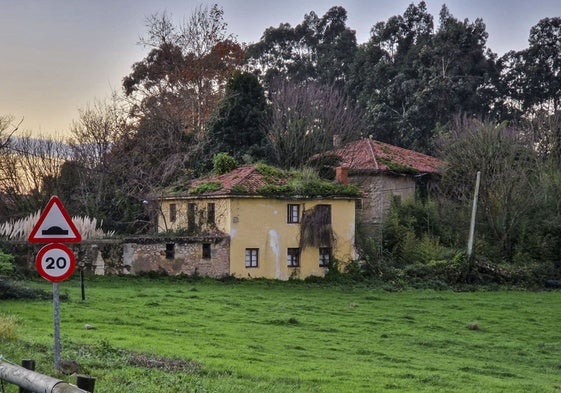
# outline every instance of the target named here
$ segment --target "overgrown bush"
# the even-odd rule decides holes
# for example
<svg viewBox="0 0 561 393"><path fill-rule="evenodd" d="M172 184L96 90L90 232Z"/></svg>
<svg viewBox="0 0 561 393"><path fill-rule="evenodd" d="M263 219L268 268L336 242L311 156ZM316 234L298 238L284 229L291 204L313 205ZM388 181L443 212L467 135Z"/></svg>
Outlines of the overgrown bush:
<svg viewBox="0 0 561 393"><path fill-rule="evenodd" d="M27 299L35 299L44 300L51 299L52 295L41 289L31 288L25 287L17 283L7 279L0 278L0 299L10 299L14 300ZM64 300L68 299L68 295L61 294L59 299Z"/></svg>
<svg viewBox="0 0 561 393"><path fill-rule="evenodd" d="M0 251L0 277L3 276L9 276L13 275L14 271L14 258L12 255L4 253L1 249Z"/></svg>
<svg viewBox="0 0 561 393"><path fill-rule="evenodd" d="M19 327L19 321L16 316L10 315L5 315L1 314L0 317L0 341L9 340L13 340L17 339L18 335Z"/></svg>
<svg viewBox="0 0 561 393"><path fill-rule="evenodd" d="M213 169L215 174L220 175L227 173L237 168L237 161L227 153L223 152L215 155L213 159Z"/></svg>

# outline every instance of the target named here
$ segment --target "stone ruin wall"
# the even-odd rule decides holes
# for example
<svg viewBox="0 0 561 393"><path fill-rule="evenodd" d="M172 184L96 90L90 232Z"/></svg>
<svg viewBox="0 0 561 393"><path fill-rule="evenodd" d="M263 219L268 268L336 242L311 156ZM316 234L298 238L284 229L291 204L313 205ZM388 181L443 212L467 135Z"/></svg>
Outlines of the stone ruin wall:
<svg viewBox="0 0 561 393"><path fill-rule="evenodd" d="M196 274L207 277L220 278L230 275L229 262L229 238L225 236L210 236L208 237L157 238L131 238L116 240L85 241L75 244L67 244L76 254L77 269L83 268L87 274L106 275L135 275L152 272L170 275L192 275ZM17 268L21 271L30 273L35 272L35 256L44 245L25 242L2 242L0 246L4 251L15 256ZM203 244L210 249L210 258L203 258Z"/></svg>

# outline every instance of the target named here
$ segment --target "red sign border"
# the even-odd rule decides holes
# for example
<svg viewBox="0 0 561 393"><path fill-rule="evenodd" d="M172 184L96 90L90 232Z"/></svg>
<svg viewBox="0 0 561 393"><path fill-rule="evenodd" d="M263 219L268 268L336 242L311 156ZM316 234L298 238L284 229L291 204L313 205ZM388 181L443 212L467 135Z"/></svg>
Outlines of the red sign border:
<svg viewBox="0 0 561 393"><path fill-rule="evenodd" d="M60 199L56 196L52 196L49 201L47 205L43 211L39 219L28 237L28 241L32 243L58 243L81 242L81 235L74 224L70 216L64 207ZM36 236L44 221L50 212L51 209L54 204L56 204L70 228L76 236L72 238L37 238Z"/></svg>
<svg viewBox="0 0 561 393"><path fill-rule="evenodd" d="M41 248L38 253L36 257L35 264L37 270L41 276L48 281L55 283L66 280L74 273L76 266L76 258L74 252L67 246L63 244L59 243L51 243ZM69 259L70 266L68 271L64 274L60 276L54 277L50 275L43 269L42 264L42 259L45 254L52 249L58 249L64 251L68 255Z"/></svg>

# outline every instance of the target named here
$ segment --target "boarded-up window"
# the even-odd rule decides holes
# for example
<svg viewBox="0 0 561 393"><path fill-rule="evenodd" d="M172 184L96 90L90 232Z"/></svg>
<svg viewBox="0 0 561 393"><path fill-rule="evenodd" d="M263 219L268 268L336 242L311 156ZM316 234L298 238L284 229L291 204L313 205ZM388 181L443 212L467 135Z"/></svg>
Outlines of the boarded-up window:
<svg viewBox="0 0 561 393"><path fill-rule="evenodd" d="M189 203L188 206L188 230L193 231L196 227L196 204L194 203Z"/></svg>
<svg viewBox="0 0 561 393"><path fill-rule="evenodd" d="M171 203L169 206L169 212L170 222L175 222L177 218L177 207L175 203Z"/></svg>
<svg viewBox="0 0 561 393"><path fill-rule="evenodd" d="M215 224L215 203L208 203L207 208L207 223L210 224Z"/></svg>
<svg viewBox="0 0 561 393"><path fill-rule="evenodd" d="M305 210L302 215L300 234L300 248L303 249L308 246L315 247L331 247L334 238L331 222L331 205L321 204L311 209Z"/></svg>

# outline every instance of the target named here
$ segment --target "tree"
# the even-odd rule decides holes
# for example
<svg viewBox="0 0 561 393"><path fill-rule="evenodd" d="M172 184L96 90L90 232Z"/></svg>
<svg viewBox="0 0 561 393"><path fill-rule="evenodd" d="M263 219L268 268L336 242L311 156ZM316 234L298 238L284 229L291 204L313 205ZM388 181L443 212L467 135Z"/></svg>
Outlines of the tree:
<svg viewBox="0 0 561 393"><path fill-rule="evenodd" d="M17 125L13 125L13 116L4 115L4 116L0 115L0 152L9 146L12 136L16 133L20 126L23 121L23 118Z"/></svg>
<svg viewBox="0 0 561 393"><path fill-rule="evenodd" d="M325 87L313 82L305 83L296 83L283 80L278 80L272 87L270 96L271 104L271 116L269 122L265 124L265 128L273 154L272 160L274 164L286 169L299 168L309 164L309 160L314 154L327 151L333 148L333 139L336 134L342 143L358 139L361 135L362 129L362 118L349 99L339 89Z"/></svg>
<svg viewBox="0 0 561 393"><path fill-rule="evenodd" d="M208 125L206 144L206 150L208 157L220 152L227 152L239 162L244 161L244 156L252 161L265 160L268 156L266 148L266 134L262 128L268 116L268 108L263 88L254 74L243 72L236 72L227 83L225 96L219 105Z"/></svg>
<svg viewBox="0 0 561 393"><path fill-rule="evenodd" d="M131 132L130 128L127 124L127 113L121 99L115 93L109 100L97 101L83 109L79 109L79 119L73 122L70 129L71 135L67 140L72 152L71 158L62 165L58 185L58 195L65 200L68 209L80 212L85 215L105 221L106 225L111 226L112 221L118 221L122 213L114 207L114 201L117 190L117 185L113 170L113 156L112 152L116 145Z"/></svg>
<svg viewBox="0 0 561 393"><path fill-rule="evenodd" d="M123 85L126 96L137 100L132 114L142 118L148 116L170 120L175 117L182 122L183 130L197 134L201 132L209 116L222 96L225 83L234 70L241 66L243 58L243 51L239 44L227 32L227 26L223 19L223 10L215 4L211 8L199 6L185 22L179 26L174 26L167 14L156 14L147 19L148 37L141 39L141 43L152 48L144 60L133 65L131 74L124 78Z"/></svg>
<svg viewBox="0 0 561 393"><path fill-rule="evenodd" d="M473 194L473 186L477 171L481 171L481 181L478 212L478 226L479 239L491 248L495 245L499 255L507 261L512 261L516 251L523 246L524 231L532 221L542 195L539 184L539 168L536 154L525 142L517 130L507 128L505 124L497 125L490 122L464 118L456 118L454 126L442 144L446 166L441 187L444 195L469 210Z"/></svg>
<svg viewBox="0 0 561 393"><path fill-rule="evenodd" d="M369 132L385 142L430 153L434 153L434 142L439 129L447 124L456 113L466 113L477 116L487 114L494 99L494 89L490 82L495 68L494 55L485 49L487 34L483 23L479 18L473 23L455 20L444 5L441 11L439 29L434 32L432 17L427 11L425 2L420 2L418 6L411 4L402 16L391 17L386 23L382 22L375 25L369 42L360 48L349 85L349 93L356 98L364 109L370 126Z"/></svg>
<svg viewBox="0 0 561 393"><path fill-rule="evenodd" d="M505 54L499 61L502 68L501 81L507 103L514 110L530 115L537 111L543 110L549 113L553 113L561 110L561 17L544 18L531 28L529 38L529 47L521 51L511 51Z"/></svg>
<svg viewBox="0 0 561 393"><path fill-rule="evenodd" d="M270 27L264 33L260 41L248 47L249 66L261 73L266 87L278 77L284 77L297 81L315 81L325 85L335 85L342 88L346 80L356 51L356 33L346 26L347 12L343 7L337 6L329 9L325 15L321 18L313 11L305 15L302 23L294 27L287 23L283 23L276 28Z"/></svg>
<svg viewBox="0 0 561 393"><path fill-rule="evenodd" d="M122 80L124 92L132 107L128 124L132 129L117 140L108 156L111 176L115 183L117 192L114 201L114 206L122 211L121 226L123 230L137 231L145 218L143 201L150 201L155 194L174 182L189 179L197 175L206 153L201 142L205 136L205 127L210 115L223 95L226 82L232 73L242 64L243 50L226 30L222 9L216 5L211 7L199 6L183 24L175 26L166 14L156 14L147 19L148 33L140 42L152 49L143 60L133 65L132 72Z"/></svg>
<svg viewBox="0 0 561 393"><path fill-rule="evenodd" d="M5 208L10 216L20 218L37 211L44 207L48 200L56 191L58 174L63 163L70 156L70 151L66 145L52 138L33 138L29 134L17 137L12 137L2 152L2 158L0 162L0 192Z"/></svg>

